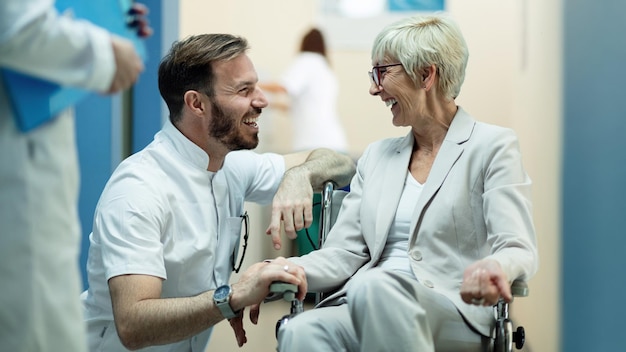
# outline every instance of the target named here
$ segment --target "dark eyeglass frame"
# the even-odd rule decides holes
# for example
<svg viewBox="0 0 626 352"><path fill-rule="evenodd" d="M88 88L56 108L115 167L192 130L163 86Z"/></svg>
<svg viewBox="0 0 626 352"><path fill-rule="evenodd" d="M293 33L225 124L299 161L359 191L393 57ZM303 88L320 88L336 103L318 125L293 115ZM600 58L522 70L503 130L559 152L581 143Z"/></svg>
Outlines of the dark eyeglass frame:
<svg viewBox="0 0 626 352"><path fill-rule="evenodd" d="M248 243L249 231L249 217L247 211L245 211L244 214L240 215L242 219L243 226L245 226L245 230L243 240L244 238L244 243L242 247L242 252L241 257L237 266L235 266L236 258L235 253L236 251L233 252L231 261L232 269L235 273L239 273L245 256Z"/></svg>
<svg viewBox="0 0 626 352"><path fill-rule="evenodd" d="M382 81L382 75L386 72L388 67L400 66L403 64L401 63L392 63L394 64L381 65L377 65L372 67L372 71L369 71L368 74L372 83L373 83L377 86L380 86Z"/></svg>

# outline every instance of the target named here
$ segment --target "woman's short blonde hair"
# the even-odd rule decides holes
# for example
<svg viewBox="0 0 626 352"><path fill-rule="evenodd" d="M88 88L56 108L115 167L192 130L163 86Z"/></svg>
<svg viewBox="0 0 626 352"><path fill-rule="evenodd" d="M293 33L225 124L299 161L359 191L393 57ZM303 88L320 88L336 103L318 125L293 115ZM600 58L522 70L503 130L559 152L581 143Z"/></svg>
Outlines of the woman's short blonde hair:
<svg viewBox="0 0 626 352"><path fill-rule="evenodd" d="M432 65L436 65L439 78L438 90L447 98L453 99L457 97L464 79L469 54L466 43L458 26L448 15L437 13L432 15L416 16L404 19L386 27L375 38L372 50L372 61L379 64L385 60L389 63L400 62L409 75L418 86L422 84L424 69Z"/></svg>

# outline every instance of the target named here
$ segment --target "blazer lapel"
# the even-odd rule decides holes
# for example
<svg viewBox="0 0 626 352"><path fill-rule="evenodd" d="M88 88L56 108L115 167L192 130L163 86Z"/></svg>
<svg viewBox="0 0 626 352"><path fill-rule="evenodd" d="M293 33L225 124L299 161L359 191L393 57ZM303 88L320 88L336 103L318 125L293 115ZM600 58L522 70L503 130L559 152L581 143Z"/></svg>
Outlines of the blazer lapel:
<svg viewBox="0 0 626 352"><path fill-rule="evenodd" d="M456 162L462 154L464 149L464 144L470 137L476 121L460 107L459 107L444 140L432 167L430 173L419 198L413 213L410 230L411 236L409 243L409 248L414 245L417 237L417 233L416 229L419 228L424 212L428 205L441 187L447 176Z"/></svg>
<svg viewBox="0 0 626 352"><path fill-rule="evenodd" d="M380 183L384 185L381 193L380 200L376 217L376 236L374 258L378 257L382 251L383 246L386 241L389 230L395 215L404 186L413 144L413 136L410 131L405 138L401 140L396 147L395 151L389 158L386 164L384 176Z"/></svg>

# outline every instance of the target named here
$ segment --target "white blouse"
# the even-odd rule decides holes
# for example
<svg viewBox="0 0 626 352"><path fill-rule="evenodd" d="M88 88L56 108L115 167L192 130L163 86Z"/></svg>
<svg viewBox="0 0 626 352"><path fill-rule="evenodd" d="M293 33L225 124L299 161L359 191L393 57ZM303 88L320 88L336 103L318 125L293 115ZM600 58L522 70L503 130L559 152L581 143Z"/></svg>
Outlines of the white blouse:
<svg viewBox="0 0 626 352"><path fill-rule="evenodd" d="M408 245L411 217L413 213L418 199L424 187L407 171L404 187L395 216L394 220L391 226L387 240L378 266L383 268L402 272L415 277L410 266L408 255Z"/></svg>

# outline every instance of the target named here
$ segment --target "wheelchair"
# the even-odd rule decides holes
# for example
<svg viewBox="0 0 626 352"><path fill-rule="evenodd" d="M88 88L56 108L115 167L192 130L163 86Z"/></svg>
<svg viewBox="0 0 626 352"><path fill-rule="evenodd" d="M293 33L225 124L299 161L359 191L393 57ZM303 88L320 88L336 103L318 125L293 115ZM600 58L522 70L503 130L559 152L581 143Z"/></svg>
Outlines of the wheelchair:
<svg viewBox="0 0 626 352"><path fill-rule="evenodd" d="M518 350L523 348L526 338L523 326L519 326L514 330L513 323L509 316L509 303L501 299L493 306L494 314L494 327L492 331L492 352L513 352L513 345ZM318 241L320 249L325 241L330 229L336 220L343 199L348 192L343 190L336 190L333 182L327 182L322 191ZM280 282L275 282L270 287L270 296L266 302L282 299L291 303L290 313L284 316L277 322L275 331L276 337L280 327L288 323L290 319L303 311L303 302L296 299L297 286ZM511 286L512 297L526 297L530 293L526 282L516 279ZM323 298L324 293L315 293L315 304L319 303Z"/></svg>

